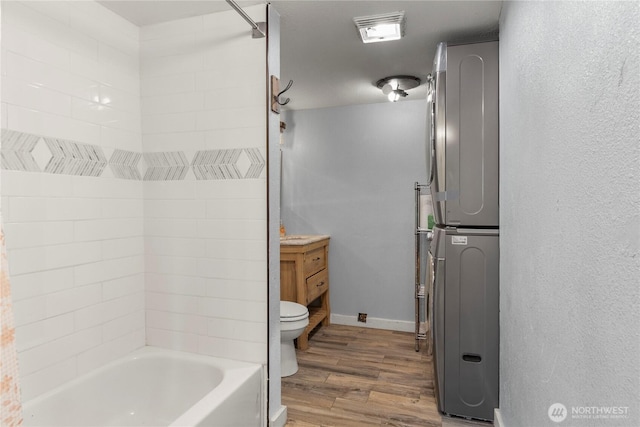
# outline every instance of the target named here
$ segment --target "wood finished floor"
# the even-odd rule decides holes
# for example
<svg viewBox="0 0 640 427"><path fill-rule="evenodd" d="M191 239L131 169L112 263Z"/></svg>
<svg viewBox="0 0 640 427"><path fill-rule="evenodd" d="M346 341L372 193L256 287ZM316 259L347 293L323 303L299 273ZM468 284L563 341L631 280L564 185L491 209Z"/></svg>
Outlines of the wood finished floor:
<svg viewBox="0 0 640 427"><path fill-rule="evenodd" d="M458 419L442 418L436 408L434 396L431 357L426 354L426 342L422 343L420 352L415 351L413 334L409 333L338 325L319 328L310 340L308 351L297 351L299 370L295 375L282 379L282 403L288 407L288 427L312 427L325 426L348 427L383 426L399 426L489 427L489 423L477 423Z"/></svg>

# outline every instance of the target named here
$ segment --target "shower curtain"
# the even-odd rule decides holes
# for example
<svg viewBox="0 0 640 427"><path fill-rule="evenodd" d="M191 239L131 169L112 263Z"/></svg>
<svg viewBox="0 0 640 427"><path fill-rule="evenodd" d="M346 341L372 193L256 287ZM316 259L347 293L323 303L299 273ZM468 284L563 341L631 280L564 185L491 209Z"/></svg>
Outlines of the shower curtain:
<svg viewBox="0 0 640 427"><path fill-rule="evenodd" d="M1 213L0 214L0 234L1 254L0 277L0 397L0 425L8 427L18 426L22 424L22 416L17 358L15 342L15 332L13 316L10 283L8 274L4 236Z"/></svg>

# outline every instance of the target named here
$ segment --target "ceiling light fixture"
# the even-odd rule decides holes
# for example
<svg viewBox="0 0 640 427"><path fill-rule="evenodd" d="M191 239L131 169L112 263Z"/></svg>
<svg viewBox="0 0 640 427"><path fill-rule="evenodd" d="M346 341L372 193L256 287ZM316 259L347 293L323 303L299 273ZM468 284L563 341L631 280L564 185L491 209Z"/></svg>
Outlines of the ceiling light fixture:
<svg viewBox="0 0 640 427"><path fill-rule="evenodd" d="M406 97L408 95L406 91L417 87L421 84L421 80L415 76L401 75L386 77L377 81L376 86L382 90L383 94L388 96L389 101L396 102L402 98Z"/></svg>
<svg viewBox="0 0 640 427"><path fill-rule="evenodd" d="M405 20L404 11L390 13L358 17L352 18L360 33L363 43L370 43L394 40L397 40L404 36L405 30Z"/></svg>

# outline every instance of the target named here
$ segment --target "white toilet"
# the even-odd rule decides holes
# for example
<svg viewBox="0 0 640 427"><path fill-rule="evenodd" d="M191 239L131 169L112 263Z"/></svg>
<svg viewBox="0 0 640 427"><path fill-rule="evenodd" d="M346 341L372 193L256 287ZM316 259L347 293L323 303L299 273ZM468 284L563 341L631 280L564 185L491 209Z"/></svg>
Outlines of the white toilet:
<svg viewBox="0 0 640 427"><path fill-rule="evenodd" d="M280 301L280 319L281 341L281 376L286 377L295 374L298 370L298 366L294 344L294 339L298 338L303 332L309 322L308 320L309 314L307 307L298 303L287 301Z"/></svg>

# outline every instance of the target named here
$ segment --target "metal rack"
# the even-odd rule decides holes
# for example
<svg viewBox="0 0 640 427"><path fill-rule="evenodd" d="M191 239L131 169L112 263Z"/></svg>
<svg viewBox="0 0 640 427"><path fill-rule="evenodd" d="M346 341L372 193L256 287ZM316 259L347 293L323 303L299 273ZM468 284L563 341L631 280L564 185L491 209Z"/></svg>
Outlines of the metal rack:
<svg viewBox="0 0 640 427"><path fill-rule="evenodd" d="M429 300L432 293L431 286L431 263L428 255L423 257L423 250L424 240L427 239L432 230L420 228L420 196L423 191L428 190L429 186L415 182L414 186L415 196L415 350L420 351L420 343L423 339L427 341L427 353L430 354L431 350L431 344L429 339L430 325ZM424 278L422 274L422 268L423 262L426 268Z"/></svg>

